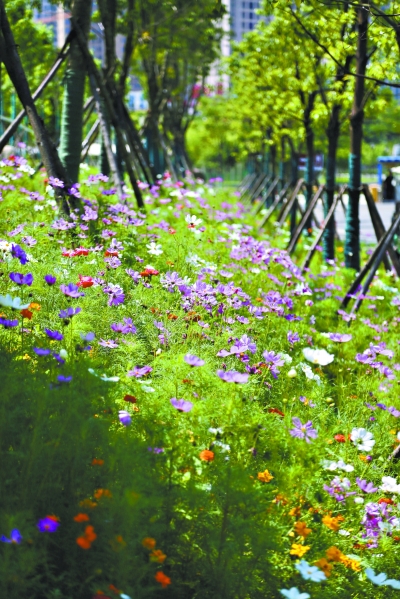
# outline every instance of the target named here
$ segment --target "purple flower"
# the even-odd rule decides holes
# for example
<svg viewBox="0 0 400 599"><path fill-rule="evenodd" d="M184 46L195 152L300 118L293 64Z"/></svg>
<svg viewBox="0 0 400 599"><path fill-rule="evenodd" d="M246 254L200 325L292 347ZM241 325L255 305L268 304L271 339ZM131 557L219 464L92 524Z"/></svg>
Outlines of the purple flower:
<svg viewBox="0 0 400 599"><path fill-rule="evenodd" d="M63 334L57 331L53 331L49 329L45 329L44 328L45 332L50 339L60 341L63 339Z"/></svg>
<svg viewBox="0 0 400 599"><path fill-rule="evenodd" d="M4 327L5 328L12 328L18 326L18 320L11 320L3 318L0 318L0 325Z"/></svg>
<svg viewBox="0 0 400 599"><path fill-rule="evenodd" d="M10 534L10 538L8 538L3 535L0 537L0 541L6 543L12 543L17 544L21 543L22 539L23 538L21 534L17 529L13 529Z"/></svg>
<svg viewBox="0 0 400 599"><path fill-rule="evenodd" d="M352 335L350 334L332 333L328 333L328 338L333 341L343 343L350 341L352 339Z"/></svg>
<svg viewBox="0 0 400 599"><path fill-rule="evenodd" d="M265 351L263 354L264 359L266 364L270 364L270 369L271 373L275 379L276 379L279 373L278 367L282 366L285 363L282 357L278 354L272 351Z"/></svg>
<svg viewBox="0 0 400 599"><path fill-rule="evenodd" d="M182 399L171 398L170 402L174 408L175 407L178 411L183 412L189 412L191 411L193 407L193 403L189 401L184 401L186 400Z"/></svg>
<svg viewBox="0 0 400 599"><path fill-rule="evenodd" d="M91 342L95 338L95 334L92 332L88 332L86 335L81 333L80 336L83 341L87 342Z"/></svg>
<svg viewBox="0 0 400 599"><path fill-rule="evenodd" d="M368 482L357 477L356 482L358 486L363 492L368 493L373 493L379 490L378 489L374 487L372 482Z"/></svg>
<svg viewBox="0 0 400 599"><path fill-rule="evenodd" d="M63 293L65 295L72 298L76 298L84 296L84 293L79 291L79 287L72 283L67 284L69 285L60 285L60 289Z"/></svg>
<svg viewBox="0 0 400 599"><path fill-rule="evenodd" d="M117 285L110 284L103 288L104 293L108 294L109 297L108 302L109 306L122 304L125 300L125 296L122 288Z"/></svg>
<svg viewBox="0 0 400 599"><path fill-rule="evenodd" d="M70 307L65 310L61 310L58 317L66 319L71 318L80 312L81 312L81 308L77 307L75 309L72 307Z"/></svg>
<svg viewBox="0 0 400 599"><path fill-rule="evenodd" d="M295 417L291 419L295 428L289 431L291 436L296 438L305 439L308 444L311 439L317 438L318 434L316 430L312 428L312 422L308 421L304 425L299 418Z"/></svg>
<svg viewBox="0 0 400 599"><path fill-rule="evenodd" d="M242 373L235 371L230 371L218 370L217 373L218 377L222 379L224 382L240 384L248 382L249 374L247 373Z"/></svg>
<svg viewBox="0 0 400 599"><path fill-rule="evenodd" d="M133 370L132 370L127 373L127 376L133 376L137 378L140 378L147 375L148 374L153 371L152 367L146 365L146 366L141 367L137 366L135 366Z"/></svg>
<svg viewBox="0 0 400 599"><path fill-rule="evenodd" d="M148 446L148 451L153 453L156 454L160 454L164 452L164 450L163 448L153 447L155 448L149 447Z"/></svg>
<svg viewBox="0 0 400 599"><path fill-rule="evenodd" d="M184 356L184 360L189 366L194 367L199 367L204 365L205 361L194 355L186 354L188 355Z"/></svg>
<svg viewBox="0 0 400 599"><path fill-rule="evenodd" d="M120 410L119 413L119 419L121 424L125 426L127 426L131 424L131 416L128 412L124 410Z"/></svg>
<svg viewBox="0 0 400 599"><path fill-rule="evenodd" d="M73 377L71 376L58 375L57 380L61 383L67 383L71 382Z"/></svg>
<svg viewBox="0 0 400 599"><path fill-rule="evenodd" d="M55 177L51 176L49 178L49 184L53 187L64 188L64 182L59 179Z"/></svg>
<svg viewBox="0 0 400 599"><path fill-rule="evenodd" d="M35 348L34 346L33 351L39 356L45 356L51 354L51 350L46 348Z"/></svg>
<svg viewBox="0 0 400 599"><path fill-rule="evenodd" d="M19 285L26 285L31 286L33 281L33 276L30 272L26 275L21 274L23 273L11 272L9 275L10 279L15 283Z"/></svg>
<svg viewBox="0 0 400 599"><path fill-rule="evenodd" d="M12 245L11 253L14 258L18 258L21 264L24 265L29 261L25 252L19 245L15 244Z"/></svg>
<svg viewBox="0 0 400 599"><path fill-rule="evenodd" d="M47 532L51 533L56 532L59 526L59 521L57 520L59 519L54 516L46 516L45 518L38 520L40 521L36 524L40 532Z"/></svg>
<svg viewBox="0 0 400 599"><path fill-rule="evenodd" d="M116 348L120 346L113 340L106 340L102 339L98 342L100 346L111 348Z"/></svg>
<svg viewBox="0 0 400 599"><path fill-rule="evenodd" d="M298 333L297 332L293 333L294 332L290 331L287 334L287 339L290 345L292 345L295 343L300 341L300 337Z"/></svg>
<svg viewBox="0 0 400 599"><path fill-rule="evenodd" d="M50 274L44 277L45 282L50 286L54 285L56 281L56 277Z"/></svg>

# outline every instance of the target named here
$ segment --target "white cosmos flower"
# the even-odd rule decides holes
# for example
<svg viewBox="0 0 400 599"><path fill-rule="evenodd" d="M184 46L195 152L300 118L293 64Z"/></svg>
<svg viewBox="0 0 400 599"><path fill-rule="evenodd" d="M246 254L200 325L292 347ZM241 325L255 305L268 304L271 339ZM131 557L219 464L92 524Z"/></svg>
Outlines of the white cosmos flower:
<svg viewBox="0 0 400 599"><path fill-rule="evenodd" d="M387 476L383 476L382 479L382 484L380 488L382 491L392 493L400 493L400 485L398 484L397 483L397 479L393 477Z"/></svg>
<svg viewBox="0 0 400 599"><path fill-rule="evenodd" d="M152 242L146 245L149 254L157 256L162 254L163 253L162 246L159 244L154 243L156 242Z"/></svg>
<svg viewBox="0 0 400 599"><path fill-rule="evenodd" d="M301 362L300 366L307 379L313 380L319 385L321 384L321 380L319 375L313 373L311 367L306 364L302 363Z"/></svg>
<svg viewBox="0 0 400 599"><path fill-rule="evenodd" d="M337 462L328 460L324 460L323 465L324 469L331 471L336 471L337 469L342 470L346 472L350 472L354 471L354 467L350 464L346 464L341 458Z"/></svg>
<svg viewBox="0 0 400 599"><path fill-rule="evenodd" d="M321 349L303 348L303 354L307 361L311 362L311 363L323 366L330 364L334 359L334 355L328 353L325 349Z"/></svg>
<svg viewBox="0 0 400 599"><path fill-rule="evenodd" d="M189 228L194 228L202 223L202 219L198 218L194 215L186 215L185 220L188 225Z"/></svg>
<svg viewBox="0 0 400 599"><path fill-rule="evenodd" d="M9 307L15 310L23 310L29 308L30 303L26 304L21 304L21 300L19 297L13 298L12 298L10 294L5 295L7 296L0 295L0 305L4 306L5 307Z"/></svg>
<svg viewBox="0 0 400 599"><path fill-rule="evenodd" d="M350 437L353 442L356 446L358 450L363 451L371 451L375 443L372 433L368 431L364 428L353 428Z"/></svg>

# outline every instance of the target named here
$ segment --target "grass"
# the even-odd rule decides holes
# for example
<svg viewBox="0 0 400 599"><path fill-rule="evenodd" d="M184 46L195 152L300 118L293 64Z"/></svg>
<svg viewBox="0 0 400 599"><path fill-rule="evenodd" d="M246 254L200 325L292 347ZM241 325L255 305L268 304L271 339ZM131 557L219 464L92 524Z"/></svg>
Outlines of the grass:
<svg viewBox="0 0 400 599"><path fill-rule="evenodd" d="M87 205L84 219L78 213L69 230L64 230L51 192L40 175L30 179L26 166L2 165L2 214L0 295L18 297L30 307L24 312L2 305L2 319L19 321L17 326L1 327L0 512L0 595L12 599L109 597L207 599L271 599L282 596L323 599L351 597L388 598L397 596L393 586L374 584L367 575L369 567L393 580L398 577L398 489L393 481L382 482L382 476L398 476L397 459L388 460L397 444L397 414L376 405L399 407L397 366L398 284L381 272L351 327L336 312L353 274L340 266L324 266L319 253L305 281L285 252L288 231L272 229L259 237L255 219L228 189L186 182L184 189L165 181L158 191L145 191L147 214L138 214L132 202L120 206L115 195L104 195L111 185L98 180L83 182L79 190ZM375 444L365 452L348 438L355 427L371 431ZM325 365L307 361L307 349L325 349L334 359ZM77 299L66 296L59 286L75 283L89 276ZM309 441L292 435L298 424L294 417L317 432ZM111 285L118 285L124 293L123 303L109 306ZM33 274L33 285L18 285L9 278L11 273ZM29 262L23 265L11 252L13 243L27 251ZM248 375L247 382L224 382L225 374L232 371ZM352 339L342 344L330 339L325 333L351 333ZM356 477L371 483L376 490L368 494L358 487ZM372 345L370 365L354 359ZM104 256L114 238L120 245L116 256ZM72 318L58 316L69 307L82 309ZM187 355L198 356L205 364L190 367ZM308 239L300 243L295 261L301 261ZM90 250L71 257L68 251L81 246ZM170 401L174 398L186 401L181 412ZM45 329L62 334L62 340L51 340ZM43 278L50 273L58 280L51 287ZM340 458L349 468L332 470ZM309 574L301 559L318 569ZM178 286L165 273L178 273ZM29 192L39 192L41 199L31 199ZM38 348L52 352L38 356Z"/></svg>

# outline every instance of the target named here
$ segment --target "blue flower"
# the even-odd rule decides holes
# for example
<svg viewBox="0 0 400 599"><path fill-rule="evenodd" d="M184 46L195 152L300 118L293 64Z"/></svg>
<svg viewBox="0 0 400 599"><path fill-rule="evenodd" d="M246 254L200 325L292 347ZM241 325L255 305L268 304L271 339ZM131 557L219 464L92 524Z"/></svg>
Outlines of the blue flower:
<svg viewBox="0 0 400 599"><path fill-rule="evenodd" d="M326 576L320 569L315 566L311 566L307 561L302 560L294 566L305 580L310 580L314 582L320 582L326 580Z"/></svg>
<svg viewBox="0 0 400 599"><path fill-rule="evenodd" d="M39 356L45 356L51 354L51 350L50 349L42 348L35 348L34 346L33 351Z"/></svg>
<svg viewBox="0 0 400 599"><path fill-rule="evenodd" d="M63 334L57 331L53 331L51 330L46 328L45 331L45 332L50 339L60 341L63 339Z"/></svg>
<svg viewBox="0 0 400 599"><path fill-rule="evenodd" d="M400 589L400 581L393 579L388 579L386 573L382 573L375 575L374 570L370 568L366 568L365 572L368 579L374 584L378 586L390 586L395 589Z"/></svg>
<svg viewBox="0 0 400 599"><path fill-rule="evenodd" d="M290 589L281 589L280 592L287 599L309 599L310 595L307 593L302 593L296 588L298 587L293 587Z"/></svg>
<svg viewBox="0 0 400 599"><path fill-rule="evenodd" d="M10 537L9 539L3 535L0 537L0 541L6 543L11 543L18 544L22 541L22 537L23 538L21 534L17 529L13 529L11 532Z"/></svg>
<svg viewBox="0 0 400 599"><path fill-rule="evenodd" d="M75 315L81 312L81 308L78 307L74 309L73 307L70 307L65 310L61 310L58 317L66 319L71 318Z"/></svg>
<svg viewBox="0 0 400 599"><path fill-rule="evenodd" d="M18 259L22 265L24 265L29 261L25 252L19 245L13 243L11 251L12 256Z"/></svg>
<svg viewBox="0 0 400 599"><path fill-rule="evenodd" d="M61 383L67 383L71 382L73 377L71 376L58 375L57 380Z"/></svg>
<svg viewBox="0 0 400 599"><path fill-rule="evenodd" d="M12 272L9 274L9 278L15 283L19 285L26 285L31 286L33 281L33 276L30 272L26 275L21 274L23 273Z"/></svg>
<svg viewBox="0 0 400 599"><path fill-rule="evenodd" d="M56 277L50 274L44 277L45 282L50 286L55 284L56 280Z"/></svg>
<svg viewBox="0 0 400 599"><path fill-rule="evenodd" d="M12 320L1 318L0 319L0 325L4 326L6 328L12 328L18 326L18 320Z"/></svg>

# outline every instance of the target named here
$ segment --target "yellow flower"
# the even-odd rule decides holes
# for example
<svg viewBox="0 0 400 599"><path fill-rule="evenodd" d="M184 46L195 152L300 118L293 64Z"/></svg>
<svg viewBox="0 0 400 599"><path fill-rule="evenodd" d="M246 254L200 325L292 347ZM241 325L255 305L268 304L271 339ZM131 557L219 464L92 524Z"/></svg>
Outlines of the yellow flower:
<svg viewBox="0 0 400 599"><path fill-rule="evenodd" d="M299 521L295 523L294 528L295 531L297 535L305 538L305 537L309 535L312 531L311 529L307 527L306 523Z"/></svg>
<svg viewBox="0 0 400 599"><path fill-rule="evenodd" d="M327 559L332 561L337 562L341 561L343 554L337 547L333 546L326 550L326 553Z"/></svg>
<svg viewBox="0 0 400 599"><path fill-rule="evenodd" d="M267 469L263 472L259 472L257 476L258 480L262 482L268 483L269 482L274 478Z"/></svg>
<svg viewBox="0 0 400 599"><path fill-rule="evenodd" d="M322 523L330 529L334 531L335 531L339 530L341 521L344 521L344 517L340 515L336 517L333 517L329 515L327 515L322 518Z"/></svg>
<svg viewBox="0 0 400 599"><path fill-rule="evenodd" d="M340 561L342 562L345 567L352 569L352 570L357 572L361 571L360 562L357 560L350 558L347 556L343 555Z"/></svg>
<svg viewBox="0 0 400 599"><path fill-rule="evenodd" d="M328 578L331 574L331 571L333 567L333 565L328 562L326 558L322 558L315 562L315 565L321 569Z"/></svg>
<svg viewBox="0 0 400 599"><path fill-rule="evenodd" d="M301 508L300 506L292 508L289 512L289 516L293 516L296 517L300 516L301 512Z"/></svg>
<svg viewBox="0 0 400 599"><path fill-rule="evenodd" d="M312 547L308 546L305 546L301 544L293 543L290 550L290 555L294 555L300 557L300 558L304 556L310 549Z"/></svg>

